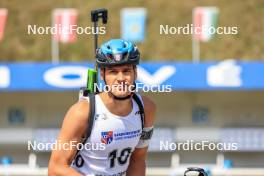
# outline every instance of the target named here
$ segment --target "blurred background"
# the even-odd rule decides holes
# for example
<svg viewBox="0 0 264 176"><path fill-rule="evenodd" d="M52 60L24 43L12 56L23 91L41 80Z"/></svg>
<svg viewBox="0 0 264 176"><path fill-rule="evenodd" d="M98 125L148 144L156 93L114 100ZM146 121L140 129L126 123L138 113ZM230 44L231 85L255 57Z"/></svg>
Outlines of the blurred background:
<svg viewBox="0 0 264 176"><path fill-rule="evenodd" d="M100 21L98 26L105 27L106 34L99 34L99 44L111 38L122 38L135 42L140 49L142 62L138 68L138 81L144 85L161 85L171 87L172 91L149 92L140 92L154 99L158 109L155 125L154 135L150 145L147 163L147 175L183 175L184 170L190 166L197 166L205 168L210 176L264 176L264 170L264 61L264 19L264 0L220 0L153 1L146 1L142 0L126 1L117 0L107 1L60 0L54 1L27 0L22 2L18 0L0 0L0 175L32 175L36 176L47 175L47 167L50 154L50 150L28 150L28 141L35 141L39 143L47 143L55 140L67 109L78 100L78 89L86 85L87 75L87 68L94 68L94 35L89 27L88 34L79 34L75 32L64 34L53 35L46 27L74 25L84 28L93 26L90 19L90 11L99 8L108 8L108 23L104 26ZM160 150L160 142L183 143L191 140L195 143L206 141L216 144L221 143L236 143L238 147L236 151L224 150ZM207 32L195 35L187 31L191 24L197 27L201 26L210 27L225 27L227 34L211 34ZM29 26L40 27L36 34L29 33ZM161 30L161 26L165 27L169 27L167 33ZM237 31L231 35L230 29ZM41 33L46 29L47 33Z"/></svg>

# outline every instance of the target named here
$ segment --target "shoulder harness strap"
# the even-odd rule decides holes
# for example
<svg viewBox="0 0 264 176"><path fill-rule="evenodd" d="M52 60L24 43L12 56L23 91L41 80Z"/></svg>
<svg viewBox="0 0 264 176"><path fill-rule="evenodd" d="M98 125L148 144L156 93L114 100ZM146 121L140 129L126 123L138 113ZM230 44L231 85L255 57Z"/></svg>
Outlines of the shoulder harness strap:
<svg viewBox="0 0 264 176"><path fill-rule="evenodd" d="M89 106L90 104L89 111L90 109L89 114L89 120L87 132L86 136L87 135L86 139L90 137L94 122L95 116L95 95L94 93L90 93L89 95L88 93L89 99Z"/></svg>
<svg viewBox="0 0 264 176"><path fill-rule="evenodd" d="M87 140L90 136L93 126L95 115L95 95L94 93L90 93L85 95L86 97L89 96L89 112L88 116L89 116L88 122L88 126L86 134L86 136L84 136L84 138L82 142L82 144L85 144ZM77 150L77 151L74 157L74 162L76 165L77 160L76 162L76 157L81 156L79 155L78 155L80 151L81 150Z"/></svg>
<svg viewBox="0 0 264 176"><path fill-rule="evenodd" d="M145 116L144 108L142 102L137 94L133 94L133 98L136 102L139 108L141 118L142 130L144 128Z"/></svg>

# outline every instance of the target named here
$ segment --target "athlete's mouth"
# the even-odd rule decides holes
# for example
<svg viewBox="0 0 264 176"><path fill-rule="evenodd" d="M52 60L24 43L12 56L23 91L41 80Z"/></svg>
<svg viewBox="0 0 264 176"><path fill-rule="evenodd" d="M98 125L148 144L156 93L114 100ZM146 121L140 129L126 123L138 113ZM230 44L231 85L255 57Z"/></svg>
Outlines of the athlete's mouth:
<svg viewBox="0 0 264 176"><path fill-rule="evenodd" d="M116 84L113 86L117 89L115 90L122 91L128 91L128 89L130 85L126 83L122 82L124 83Z"/></svg>

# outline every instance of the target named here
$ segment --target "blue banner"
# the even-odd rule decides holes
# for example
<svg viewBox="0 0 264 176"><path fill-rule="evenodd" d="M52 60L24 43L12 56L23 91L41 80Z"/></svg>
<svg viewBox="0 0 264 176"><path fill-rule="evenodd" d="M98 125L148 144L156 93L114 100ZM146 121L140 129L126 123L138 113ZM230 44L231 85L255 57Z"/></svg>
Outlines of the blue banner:
<svg viewBox="0 0 264 176"><path fill-rule="evenodd" d="M138 66L138 78L137 82L143 86L146 85L161 85L172 90L264 90L264 62L259 61L253 62L236 62L232 60L226 60L228 61L216 62L206 62L198 64L195 64L187 62L146 62ZM50 91L73 90L77 90L81 87L86 86L87 74L87 68L94 68L94 65L90 63L65 63L61 64L39 63L0 63L0 91Z"/></svg>
<svg viewBox="0 0 264 176"><path fill-rule="evenodd" d="M121 33L122 39L124 39L133 42L142 42L144 41L145 33L145 27L146 13L146 9L142 8L123 8L121 12Z"/></svg>

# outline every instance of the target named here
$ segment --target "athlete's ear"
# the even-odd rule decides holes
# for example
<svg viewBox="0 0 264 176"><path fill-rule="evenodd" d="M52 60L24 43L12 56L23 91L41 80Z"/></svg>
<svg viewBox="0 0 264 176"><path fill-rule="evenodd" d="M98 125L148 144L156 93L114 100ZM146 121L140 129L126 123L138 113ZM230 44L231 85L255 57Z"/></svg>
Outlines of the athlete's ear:
<svg viewBox="0 0 264 176"><path fill-rule="evenodd" d="M104 80L105 69L103 68L101 68L100 71L100 76L101 80Z"/></svg>

